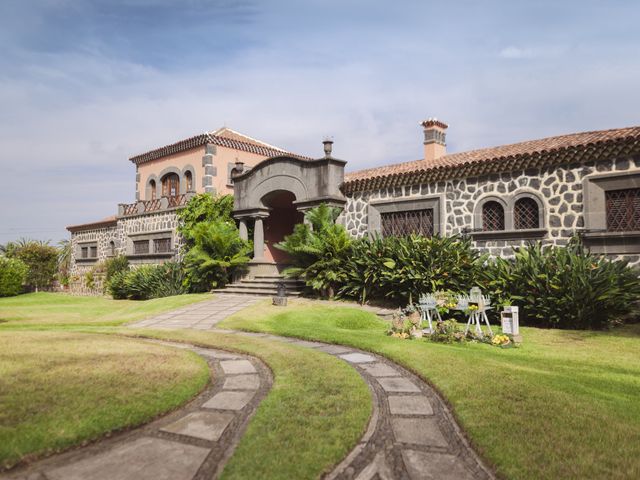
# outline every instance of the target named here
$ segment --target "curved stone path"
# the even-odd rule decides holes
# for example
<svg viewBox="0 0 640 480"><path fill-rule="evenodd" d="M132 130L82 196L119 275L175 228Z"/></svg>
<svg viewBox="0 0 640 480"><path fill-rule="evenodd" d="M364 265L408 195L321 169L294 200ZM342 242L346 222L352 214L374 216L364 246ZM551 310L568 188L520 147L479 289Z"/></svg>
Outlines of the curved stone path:
<svg viewBox="0 0 640 480"><path fill-rule="evenodd" d="M303 347L316 349L346 361L355 368L368 384L372 393L373 413L366 432L358 444L340 464L325 479L371 480L420 479L449 480L495 479L494 475L475 453L445 403L432 387L412 373L383 357L349 347L265 334L216 329L220 332L286 342Z"/></svg>
<svg viewBox="0 0 640 480"><path fill-rule="evenodd" d="M256 358L209 348L201 348L178 343L153 341L160 344L190 349L206 359L213 373L213 382L200 394L186 406L146 425L128 432L117 434L88 446L39 461L28 467L19 469L4 478L27 480L198 480L217 478L233 452L257 406L271 388L272 378L270 370Z"/></svg>
<svg viewBox="0 0 640 480"><path fill-rule="evenodd" d="M495 479L494 475L474 452L445 403L432 387L411 372L383 357L353 348L266 334L217 329L215 325L225 317L259 300L250 297L232 298L226 295L222 301L207 301L167 314L135 323L131 327L164 328L190 328L291 343L301 347L319 350L347 362L361 375L370 388L373 402L373 413L366 432L354 449L325 479L370 480L420 479L449 480ZM182 348L189 348L206 357L215 374L215 382L186 407L140 428L74 451L44 460L10 477L25 480L93 479L98 480L198 480L218 477L261 400L265 397L272 384L271 371L256 358L207 348L199 348L179 343L158 342Z"/></svg>

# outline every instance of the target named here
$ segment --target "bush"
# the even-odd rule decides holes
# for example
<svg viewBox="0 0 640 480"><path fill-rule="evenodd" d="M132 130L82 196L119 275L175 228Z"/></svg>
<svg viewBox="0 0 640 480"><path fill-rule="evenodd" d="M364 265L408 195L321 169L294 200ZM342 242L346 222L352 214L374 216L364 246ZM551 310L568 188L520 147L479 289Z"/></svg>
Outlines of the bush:
<svg viewBox="0 0 640 480"><path fill-rule="evenodd" d="M45 243L35 241L31 241L25 245L18 247L13 254L17 258L24 262L28 268L26 284L37 292L40 288L49 286L54 281L58 266L58 249Z"/></svg>
<svg viewBox="0 0 640 480"><path fill-rule="evenodd" d="M180 223L178 231L183 238L187 250L195 244L194 230L196 226L202 223L207 223L216 220L234 222L231 214L233 209L233 195L223 195L214 197L209 194L204 193L193 196L184 208L178 211L177 215Z"/></svg>
<svg viewBox="0 0 640 480"><path fill-rule="evenodd" d="M398 305L404 305L417 301L420 294L442 290L449 290L457 292L465 291L475 285L483 266L485 258L472 248L470 240L456 236L448 237L410 235L406 237L366 238L357 240L353 244L350 255L342 265L346 280L340 290L341 295L355 298L362 302L368 298L387 299Z"/></svg>
<svg viewBox="0 0 640 480"><path fill-rule="evenodd" d="M144 300L182 294L187 290L183 287L184 278L184 272L180 264L173 262L168 262L160 265L144 265L131 270L119 270L113 273L108 284L109 293L116 299L121 299Z"/></svg>
<svg viewBox="0 0 640 480"><path fill-rule="evenodd" d="M127 257L122 255L120 255L108 259L104 261L105 285L107 285L111 279L116 273L121 272L127 272L129 269L129 263Z"/></svg>
<svg viewBox="0 0 640 480"><path fill-rule="evenodd" d="M341 225L336 225L335 221L339 214L340 210L323 204L306 212L305 218L311 226L307 224L299 224L295 226L294 232L275 246L288 253L293 261L293 266L284 271L285 275L304 279L307 286L331 298L337 289L347 279L347 273L343 267L351 252L351 239L345 228Z"/></svg>
<svg viewBox="0 0 640 480"><path fill-rule="evenodd" d="M574 240L566 247L542 247L540 243L516 249L513 260L497 258L486 272L486 287L496 296L499 303L511 303L520 307L521 324L555 328L588 329L601 329L620 322L623 317L631 312L640 295L640 278L624 261L611 261L601 256L590 254L579 241Z"/></svg>
<svg viewBox="0 0 640 480"><path fill-rule="evenodd" d="M28 267L21 260L12 258L0 257L0 297L14 296L22 293L24 283L25 283L28 271Z"/></svg>
<svg viewBox="0 0 640 480"><path fill-rule="evenodd" d="M233 274L243 268L250 260L251 245L246 241L241 239L235 222L218 219L207 222L200 223L194 226L191 232L194 246L190 247L184 257L186 272L186 278L185 283L189 290L193 292L207 291L216 287L220 288L225 286L230 280Z"/></svg>

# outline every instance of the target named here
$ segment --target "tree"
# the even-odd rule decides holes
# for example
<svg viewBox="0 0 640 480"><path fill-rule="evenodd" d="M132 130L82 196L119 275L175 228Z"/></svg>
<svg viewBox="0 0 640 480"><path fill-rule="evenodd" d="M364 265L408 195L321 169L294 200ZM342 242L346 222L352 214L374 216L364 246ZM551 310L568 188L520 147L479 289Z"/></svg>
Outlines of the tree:
<svg viewBox="0 0 640 480"><path fill-rule="evenodd" d="M233 207L233 195L212 196L205 193L196 195L190 199L186 206L177 213L180 223L178 230L185 242L186 250L194 244L193 230L200 223L220 220L234 222L231 214Z"/></svg>
<svg viewBox="0 0 640 480"><path fill-rule="evenodd" d="M58 278L61 284L66 286L69 282L69 274L72 256L72 245L70 240L65 239L58 242Z"/></svg>

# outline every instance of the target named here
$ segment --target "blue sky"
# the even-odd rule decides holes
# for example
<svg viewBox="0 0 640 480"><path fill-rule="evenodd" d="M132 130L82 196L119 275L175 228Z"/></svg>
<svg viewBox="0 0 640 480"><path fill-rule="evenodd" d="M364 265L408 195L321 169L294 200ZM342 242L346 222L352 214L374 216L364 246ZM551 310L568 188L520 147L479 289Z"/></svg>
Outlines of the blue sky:
<svg viewBox="0 0 640 480"><path fill-rule="evenodd" d="M334 155L349 161L348 170L420 158L422 150L419 121L432 115L449 123L448 151L459 151L578 131L640 125L640 3L631 1L460 1L456 2L347 0L280 1L226 0L3 0L0 4L0 179L0 243L22 236L56 240L66 237L65 225L98 219L115 213L117 202L133 202L135 169L127 159L134 154L224 125L285 148L312 156L321 156L323 136L334 136Z"/></svg>

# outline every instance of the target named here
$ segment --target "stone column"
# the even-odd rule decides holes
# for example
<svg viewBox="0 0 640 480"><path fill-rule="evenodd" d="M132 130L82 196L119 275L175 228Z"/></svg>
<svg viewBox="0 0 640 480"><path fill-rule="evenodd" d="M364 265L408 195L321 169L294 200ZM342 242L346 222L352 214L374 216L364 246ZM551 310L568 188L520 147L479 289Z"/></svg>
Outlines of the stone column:
<svg viewBox="0 0 640 480"><path fill-rule="evenodd" d="M246 219L243 218L239 220L239 234L241 239L246 241L247 239L248 241L248 234L247 223Z"/></svg>
<svg viewBox="0 0 640 480"><path fill-rule="evenodd" d="M264 241L263 218L261 217L256 217L254 227L254 261L259 261L263 260L264 256Z"/></svg>

